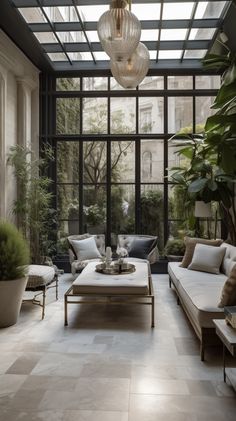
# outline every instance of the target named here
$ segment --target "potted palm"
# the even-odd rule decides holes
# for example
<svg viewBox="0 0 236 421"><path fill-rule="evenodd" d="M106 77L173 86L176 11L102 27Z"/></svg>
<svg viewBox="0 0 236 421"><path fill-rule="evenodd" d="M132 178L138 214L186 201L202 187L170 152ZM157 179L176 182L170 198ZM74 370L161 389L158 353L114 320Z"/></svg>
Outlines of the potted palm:
<svg viewBox="0 0 236 421"><path fill-rule="evenodd" d="M169 261L182 261L185 251L185 247L184 240L180 239L176 239L172 238L174 239L169 239L166 244L164 249L164 253L168 260Z"/></svg>
<svg viewBox="0 0 236 421"><path fill-rule="evenodd" d="M27 280L26 272L29 261L29 250L26 242L21 234L13 224L5 221L0 221L0 327L7 327L16 323L19 313L22 301L23 294L26 286Z"/></svg>

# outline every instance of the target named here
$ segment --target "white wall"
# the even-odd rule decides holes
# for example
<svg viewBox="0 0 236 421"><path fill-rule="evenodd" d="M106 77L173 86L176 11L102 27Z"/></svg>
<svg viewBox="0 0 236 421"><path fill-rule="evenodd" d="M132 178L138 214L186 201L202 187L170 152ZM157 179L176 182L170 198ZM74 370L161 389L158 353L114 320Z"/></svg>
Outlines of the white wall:
<svg viewBox="0 0 236 421"><path fill-rule="evenodd" d="M11 146L18 144L25 145L32 145L33 149L38 147L39 122L39 71L15 45L6 35L3 31L0 30L0 217L10 219L14 219L11 210L13 201L16 197L16 185L11 166L6 165L7 156Z"/></svg>

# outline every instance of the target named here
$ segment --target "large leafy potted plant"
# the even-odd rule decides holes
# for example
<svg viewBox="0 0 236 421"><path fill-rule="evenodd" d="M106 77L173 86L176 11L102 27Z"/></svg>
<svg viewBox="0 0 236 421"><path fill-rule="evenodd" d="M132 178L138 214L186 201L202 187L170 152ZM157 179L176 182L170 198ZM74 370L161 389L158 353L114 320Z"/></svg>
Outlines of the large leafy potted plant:
<svg viewBox="0 0 236 421"><path fill-rule="evenodd" d="M26 272L29 261L29 250L27 244L22 235L13 224L5 221L0 221L0 327L7 327L16 323L19 313L22 301L23 294L26 286L27 280Z"/></svg>
<svg viewBox="0 0 236 421"><path fill-rule="evenodd" d="M210 69L221 69L223 73L222 78L222 84L219 90L212 108L217 110L215 114L207 119L204 130L204 134L178 134L172 137L170 141L179 146L177 153L186 159L186 164L179 167L172 168L171 178L174 183L184 186L192 203L197 200L201 200L206 203L213 202L218 202L222 219L226 224L229 239L232 244L236 245L236 220L235 197L236 165L236 54L229 52L224 55L208 55L204 62L205 66Z"/></svg>

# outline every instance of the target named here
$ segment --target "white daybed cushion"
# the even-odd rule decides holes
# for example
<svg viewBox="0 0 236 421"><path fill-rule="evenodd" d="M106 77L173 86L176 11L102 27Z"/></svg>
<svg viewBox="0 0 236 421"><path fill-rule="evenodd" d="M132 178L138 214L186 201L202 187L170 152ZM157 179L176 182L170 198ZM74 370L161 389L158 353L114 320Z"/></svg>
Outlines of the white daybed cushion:
<svg viewBox="0 0 236 421"><path fill-rule="evenodd" d="M227 278L227 276L221 273L218 275L197 271L191 271L185 268L181 268L178 262L170 262L168 265L168 271L171 276L183 304L191 319L197 326L204 327L214 327L212 320L219 318L224 318L224 313L222 309L218 308L219 299L221 295L222 288Z"/></svg>
<svg viewBox="0 0 236 421"><path fill-rule="evenodd" d="M139 295L145 295L149 294L149 284L148 280L149 274L149 265L144 261L135 263L136 271L132 273L128 274L114 275L107 275L96 272L95 269L97 262L90 262L84 269L81 274L77 277L73 283L73 293L76 294L85 293L98 294L102 294Z"/></svg>

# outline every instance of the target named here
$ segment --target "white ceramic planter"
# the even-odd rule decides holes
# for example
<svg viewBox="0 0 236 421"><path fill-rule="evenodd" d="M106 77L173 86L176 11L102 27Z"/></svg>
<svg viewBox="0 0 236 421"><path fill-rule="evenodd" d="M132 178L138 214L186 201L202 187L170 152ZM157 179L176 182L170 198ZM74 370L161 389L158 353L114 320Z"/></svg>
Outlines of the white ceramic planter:
<svg viewBox="0 0 236 421"><path fill-rule="evenodd" d="M22 298L24 293L27 282L27 277L15 280L0 281L0 328L6 327L16 324L17 320L20 310L22 302Z"/></svg>

